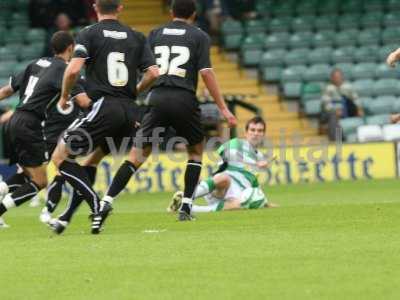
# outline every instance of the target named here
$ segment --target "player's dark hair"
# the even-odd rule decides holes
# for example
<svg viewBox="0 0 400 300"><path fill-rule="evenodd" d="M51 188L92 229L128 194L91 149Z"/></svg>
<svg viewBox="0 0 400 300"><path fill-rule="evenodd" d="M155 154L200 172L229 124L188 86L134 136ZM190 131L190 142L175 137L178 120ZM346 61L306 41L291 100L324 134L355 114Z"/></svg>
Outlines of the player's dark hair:
<svg viewBox="0 0 400 300"><path fill-rule="evenodd" d="M187 19L191 17L196 11L196 4L195 0L173 0L172 3L171 8L173 13L175 17L180 18Z"/></svg>
<svg viewBox="0 0 400 300"><path fill-rule="evenodd" d="M260 116L256 116L252 118L253 119L248 120L245 127L246 131L249 129L250 124L262 124L264 128L264 132L266 129L266 123L262 117Z"/></svg>
<svg viewBox="0 0 400 300"><path fill-rule="evenodd" d="M66 51L66 50L69 46L74 44L74 40L72 36L69 32L65 31L59 31L55 33L54 33L51 39L51 48L53 52L55 55L60 54Z"/></svg>
<svg viewBox="0 0 400 300"><path fill-rule="evenodd" d="M101 14L113 14L117 12L119 5L121 5L121 0L96 0L96 5L98 9Z"/></svg>

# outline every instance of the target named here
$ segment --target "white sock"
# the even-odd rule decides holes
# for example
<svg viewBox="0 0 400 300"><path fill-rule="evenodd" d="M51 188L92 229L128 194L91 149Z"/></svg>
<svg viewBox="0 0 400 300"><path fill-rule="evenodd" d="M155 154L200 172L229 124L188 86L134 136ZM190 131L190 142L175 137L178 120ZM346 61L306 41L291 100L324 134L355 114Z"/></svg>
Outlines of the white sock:
<svg viewBox="0 0 400 300"><path fill-rule="evenodd" d="M219 203L213 203L215 204L205 205L207 206L193 205L192 207L192 211L195 213L204 213L213 212L217 211L217 208Z"/></svg>
<svg viewBox="0 0 400 300"><path fill-rule="evenodd" d="M187 204L192 205L193 200L190 198L184 198L186 197L182 198L182 203L186 203Z"/></svg>
<svg viewBox="0 0 400 300"><path fill-rule="evenodd" d="M4 196L5 195L9 192L9 188L7 184L5 183L7 182L1 181L0 184L0 196Z"/></svg>
<svg viewBox="0 0 400 300"><path fill-rule="evenodd" d="M194 195L195 200L197 198L203 197L208 194L212 192L210 188L209 182L208 184L205 180L203 180L197 185Z"/></svg>
<svg viewBox="0 0 400 300"><path fill-rule="evenodd" d="M7 209L7 210L16 206L14 200L12 198L10 193L6 195L2 202L2 203Z"/></svg>
<svg viewBox="0 0 400 300"><path fill-rule="evenodd" d="M102 201L107 202L110 204L113 204L114 199L110 196L106 195L105 195L102 200Z"/></svg>

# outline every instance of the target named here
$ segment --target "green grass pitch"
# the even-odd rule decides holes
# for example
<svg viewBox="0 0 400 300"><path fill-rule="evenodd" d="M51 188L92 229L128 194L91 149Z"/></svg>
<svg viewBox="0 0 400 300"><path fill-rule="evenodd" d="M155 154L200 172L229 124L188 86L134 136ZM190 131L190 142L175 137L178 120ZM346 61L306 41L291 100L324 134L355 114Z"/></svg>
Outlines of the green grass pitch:
<svg viewBox="0 0 400 300"><path fill-rule="evenodd" d="M106 230L99 236L90 236L86 208L82 209L63 236L55 236L38 221L39 209L24 207L9 212L5 220L13 227L0 231L0 299L113 299L342 299L400 299L400 213L399 182L395 180L376 181L350 182L271 187L266 189L269 199L281 205L278 209L214 213L198 215L198 220L190 223L180 223L164 211L171 194L141 194L122 197L116 201L114 213L107 223Z"/></svg>

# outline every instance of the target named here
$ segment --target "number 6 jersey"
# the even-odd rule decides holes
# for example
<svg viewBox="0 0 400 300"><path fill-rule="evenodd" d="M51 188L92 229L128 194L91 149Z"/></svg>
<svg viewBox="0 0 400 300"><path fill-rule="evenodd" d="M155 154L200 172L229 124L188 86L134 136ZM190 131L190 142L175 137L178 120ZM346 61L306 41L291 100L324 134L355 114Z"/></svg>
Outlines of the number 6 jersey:
<svg viewBox="0 0 400 300"><path fill-rule="evenodd" d="M168 87L176 87L185 89L195 93L197 88L198 76L198 72L204 69L211 68L210 55L210 39L208 35L198 28L183 21L175 20L164 25L152 31L148 38L150 46L156 57L156 62L160 69L160 76L152 88L163 86Z"/></svg>
<svg viewBox="0 0 400 300"><path fill-rule="evenodd" d="M80 31L76 39L76 44L73 57L86 59L86 76L87 82L86 89L89 97L95 101L104 96L111 96L117 98L136 99L137 70L144 71L155 64L153 55L143 34L135 31L116 20L107 19L85 28Z"/></svg>

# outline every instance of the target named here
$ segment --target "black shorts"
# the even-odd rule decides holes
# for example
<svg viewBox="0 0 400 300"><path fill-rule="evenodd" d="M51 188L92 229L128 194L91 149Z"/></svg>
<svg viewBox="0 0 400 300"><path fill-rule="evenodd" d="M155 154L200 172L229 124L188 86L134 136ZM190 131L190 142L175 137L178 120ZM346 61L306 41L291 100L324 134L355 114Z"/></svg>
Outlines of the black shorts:
<svg viewBox="0 0 400 300"><path fill-rule="evenodd" d="M32 113L23 111L16 111L6 125L5 132L6 142L10 159L10 164L18 163L19 165L27 167L35 167L40 166L49 160L49 156L47 151L47 147L43 133L42 122L39 118Z"/></svg>
<svg viewBox="0 0 400 300"><path fill-rule="evenodd" d="M129 145L129 143L123 143L124 140L131 141L136 133L135 123L141 121L140 111L135 103L130 99L120 99L107 96L100 99L94 103L92 108L85 117L82 117L75 120L66 131L63 138L73 155L85 155L93 151L98 147L101 147L105 153L109 153L115 147L118 152L121 146Z"/></svg>
<svg viewBox="0 0 400 300"><path fill-rule="evenodd" d="M150 111L144 117L141 127L136 136L135 143L136 147L140 147L152 144L156 135L156 128L161 128L164 134L168 126L175 129L177 137L183 138L186 144L191 146L202 142L204 138L204 134L201 122L199 103L194 93L181 88L165 87L160 87L151 91L149 95Z"/></svg>

